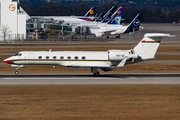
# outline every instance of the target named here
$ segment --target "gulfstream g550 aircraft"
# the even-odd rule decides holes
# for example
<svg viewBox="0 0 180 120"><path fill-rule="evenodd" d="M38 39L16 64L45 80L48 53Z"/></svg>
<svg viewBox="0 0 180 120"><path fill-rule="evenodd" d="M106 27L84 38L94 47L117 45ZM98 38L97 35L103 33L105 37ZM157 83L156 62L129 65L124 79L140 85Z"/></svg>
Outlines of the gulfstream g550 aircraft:
<svg viewBox="0 0 180 120"><path fill-rule="evenodd" d="M108 71L113 70L118 67L122 67L126 64L141 62L145 60L153 59L158 48L160 44L162 37L171 37L173 36L169 34L157 33L148 33L144 35L143 39L139 42L137 46L136 45L133 49L127 50L117 50L97 51L46 51L22 51L17 53L13 56L6 59L3 61L9 64L12 64L12 67L16 67L15 75L19 73L17 69L20 67L23 67L23 65L59 65L68 67L83 68L91 68L91 72L96 76L100 75L97 69L101 69L105 71Z"/></svg>

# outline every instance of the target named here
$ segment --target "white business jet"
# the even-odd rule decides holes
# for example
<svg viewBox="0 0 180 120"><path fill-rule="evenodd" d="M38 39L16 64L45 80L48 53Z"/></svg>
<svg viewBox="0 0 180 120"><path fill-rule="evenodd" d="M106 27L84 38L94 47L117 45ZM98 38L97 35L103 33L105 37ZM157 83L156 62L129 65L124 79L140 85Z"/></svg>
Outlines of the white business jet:
<svg viewBox="0 0 180 120"><path fill-rule="evenodd" d="M19 73L17 69L21 67L23 67L23 65L59 65L67 67L82 68L91 68L91 72L96 76L100 75L100 74L97 69L101 69L104 71L108 71L113 70L119 67L123 67L126 64L130 64L144 61L145 60L153 59L158 48L160 44L162 37L169 37L173 36L169 34L157 33L147 33L139 43L139 44L132 49L128 50L117 50L97 51L46 51L22 51L15 54L15 55L8 58L3 61L5 62L12 65L12 67L16 67L15 75L16 74L17 75Z"/></svg>

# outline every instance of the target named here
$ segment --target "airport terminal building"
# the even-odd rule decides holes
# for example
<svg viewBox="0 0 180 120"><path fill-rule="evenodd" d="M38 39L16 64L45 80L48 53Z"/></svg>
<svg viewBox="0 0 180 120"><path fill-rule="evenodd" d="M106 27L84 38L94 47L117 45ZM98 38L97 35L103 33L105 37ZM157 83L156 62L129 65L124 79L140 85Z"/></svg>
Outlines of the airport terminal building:
<svg viewBox="0 0 180 120"><path fill-rule="evenodd" d="M0 41L2 41L6 42L12 40L21 40L26 39L26 20L30 18L28 14L21 8L17 2L13 2L12 0L0 0L0 32Z"/></svg>

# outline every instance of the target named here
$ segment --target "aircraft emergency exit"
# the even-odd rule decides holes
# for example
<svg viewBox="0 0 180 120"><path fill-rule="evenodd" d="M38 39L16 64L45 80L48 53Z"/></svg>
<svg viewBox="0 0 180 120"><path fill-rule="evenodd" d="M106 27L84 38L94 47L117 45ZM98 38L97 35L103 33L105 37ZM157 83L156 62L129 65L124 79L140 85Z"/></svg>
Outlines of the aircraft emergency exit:
<svg viewBox="0 0 180 120"><path fill-rule="evenodd" d="M50 51L22 51L15 54L15 55L8 58L3 61L5 62L12 65L12 67L16 67L15 75L16 74L18 74L18 68L23 67L23 65L59 65L67 67L82 68L90 68L92 73L97 77L100 73L99 74L98 69L102 69L104 71L108 71L113 70L119 67L123 67L127 64L131 64L144 61L146 60L153 59L160 44L162 37L174 37L173 35L160 33L146 33L141 41L133 48L129 50L117 50L97 51L54 51L48 50Z"/></svg>

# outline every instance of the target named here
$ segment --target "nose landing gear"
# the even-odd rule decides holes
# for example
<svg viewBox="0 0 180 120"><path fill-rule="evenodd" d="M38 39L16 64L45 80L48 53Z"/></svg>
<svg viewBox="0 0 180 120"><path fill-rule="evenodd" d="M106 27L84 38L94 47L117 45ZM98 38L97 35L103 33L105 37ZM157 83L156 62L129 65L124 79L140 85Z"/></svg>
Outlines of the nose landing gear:
<svg viewBox="0 0 180 120"><path fill-rule="evenodd" d="M17 69L15 72L15 75L19 75L19 71Z"/></svg>
<svg viewBox="0 0 180 120"><path fill-rule="evenodd" d="M18 67L16 67L15 74L15 75L19 75Z"/></svg>
<svg viewBox="0 0 180 120"><path fill-rule="evenodd" d="M21 65L16 65L12 64L11 66L15 68L16 68L15 73L15 75L19 75L19 71L18 70L19 68L23 68L25 66Z"/></svg>

